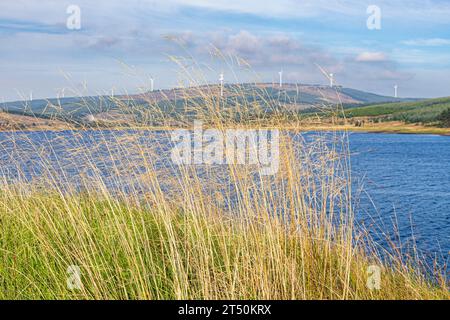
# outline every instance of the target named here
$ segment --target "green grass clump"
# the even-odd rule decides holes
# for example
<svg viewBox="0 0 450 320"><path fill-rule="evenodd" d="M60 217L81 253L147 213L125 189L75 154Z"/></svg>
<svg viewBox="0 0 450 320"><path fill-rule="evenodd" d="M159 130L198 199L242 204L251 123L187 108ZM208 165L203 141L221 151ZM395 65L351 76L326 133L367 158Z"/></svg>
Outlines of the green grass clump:
<svg viewBox="0 0 450 320"><path fill-rule="evenodd" d="M36 194L2 193L0 200L0 245L0 299L427 299L450 298L446 286L433 285L406 268L383 266L380 262L356 247L337 239L317 238L296 228L288 228L279 219L259 218L245 219L203 212L186 211L159 205L151 208L124 202L110 198L101 199L87 196L71 196ZM372 264L382 265L382 281L380 290L370 290L366 287L367 267ZM83 286L81 290L68 290L67 285L67 267L76 264L81 270Z"/></svg>

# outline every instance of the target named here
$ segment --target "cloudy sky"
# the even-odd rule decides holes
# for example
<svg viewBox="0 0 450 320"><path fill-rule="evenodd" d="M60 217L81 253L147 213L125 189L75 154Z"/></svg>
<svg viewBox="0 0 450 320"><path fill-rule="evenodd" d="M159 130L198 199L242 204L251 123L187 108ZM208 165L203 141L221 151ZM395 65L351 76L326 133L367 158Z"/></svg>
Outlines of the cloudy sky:
<svg viewBox="0 0 450 320"><path fill-rule="evenodd" d="M16 100L25 97L43 98L61 95L108 93L112 88L116 92L138 92L149 85L149 77L155 77L155 88L175 87L184 81L183 70L170 57L184 58L183 64L199 69L199 73L188 70L198 81L217 82L219 72L223 70L227 81L276 81L279 69L283 69L286 81L302 83L326 83L326 79L317 66L335 74L338 83L345 86L392 96L394 84L398 84L400 95L406 97L427 97L450 96L450 0L341 0L213 0L95 0L0 0L0 101ZM370 14L366 11L371 4L381 8L381 29L369 29L366 24ZM74 26L73 11L66 11L71 4L80 7L80 29L71 29L66 25ZM211 55L215 48L227 58L223 60ZM246 67L237 57L250 64L250 70Z"/></svg>

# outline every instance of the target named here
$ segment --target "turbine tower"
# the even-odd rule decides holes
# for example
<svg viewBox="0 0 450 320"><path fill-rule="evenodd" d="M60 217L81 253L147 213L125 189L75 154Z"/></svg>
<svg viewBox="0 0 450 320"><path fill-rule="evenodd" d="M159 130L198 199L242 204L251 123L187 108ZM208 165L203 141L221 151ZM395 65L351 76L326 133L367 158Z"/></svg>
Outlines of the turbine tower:
<svg viewBox="0 0 450 320"><path fill-rule="evenodd" d="M283 71L282 69L279 73L279 87L282 88L283 82L282 75L283 77Z"/></svg>
<svg viewBox="0 0 450 320"><path fill-rule="evenodd" d="M398 85L396 85L398 84L394 85L395 98L398 98Z"/></svg>
<svg viewBox="0 0 450 320"><path fill-rule="evenodd" d="M152 76L150 79L150 91L153 92L154 88L154 80Z"/></svg>
<svg viewBox="0 0 450 320"><path fill-rule="evenodd" d="M333 87L334 85L334 74L332 73L329 74L330 83L330 87Z"/></svg>
<svg viewBox="0 0 450 320"><path fill-rule="evenodd" d="M223 97L224 80L224 75L223 73L224 72L220 73L219 77L220 87L220 96Z"/></svg>

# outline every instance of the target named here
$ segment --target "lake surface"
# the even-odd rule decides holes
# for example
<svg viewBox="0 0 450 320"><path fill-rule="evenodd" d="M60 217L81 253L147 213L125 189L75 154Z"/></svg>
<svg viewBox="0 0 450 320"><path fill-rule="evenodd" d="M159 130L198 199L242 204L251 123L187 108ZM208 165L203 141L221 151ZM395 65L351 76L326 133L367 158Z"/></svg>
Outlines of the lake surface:
<svg viewBox="0 0 450 320"><path fill-rule="evenodd" d="M432 255L437 254L446 262L450 248L450 137L427 135L416 135L349 133L355 204L358 222L367 226L375 223L379 228L380 235L375 232L375 236L381 244L385 243L384 232L396 239L396 234L400 235L401 244L415 243L419 249ZM137 158L122 143L115 145L114 141L128 138L131 131L88 131L86 132L60 132L0 133L0 175L5 181L12 182L19 176L29 180L37 180L46 173L68 183L101 175L111 184L118 183L132 190L137 175L145 172L145 165L136 165ZM171 148L165 141L167 133L154 132L144 132L141 138L129 143L148 144L153 145L153 152L158 155L166 154ZM130 179L118 181L110 168L114 166L121 170L117 163L133 163L132 173L125 164L121 174L129 175ZM163 168L165 163L156 157L155 162L161 161L158 165ZM104 154L108 154L107 160L97 161L96 157L105 159ZM95 170L89 165L83 164L95 162ZM52 169L48 172L49 163Z"/></svg>
<svg viewBox="0 0 450 320"><path fill-rule="evenodd" d="M352 164L353 178L364 184L364 189L368 194L361 194L359 207L362 215L366 214L377 217L387 225L392 225L391 221L397 221L399 233L404 242L414 239L419 249L431 252L439 252L447 260L450 249L450 137L433 135L372 134L352 133L350 137L350 146L353 153L352 158Z"/></svg>

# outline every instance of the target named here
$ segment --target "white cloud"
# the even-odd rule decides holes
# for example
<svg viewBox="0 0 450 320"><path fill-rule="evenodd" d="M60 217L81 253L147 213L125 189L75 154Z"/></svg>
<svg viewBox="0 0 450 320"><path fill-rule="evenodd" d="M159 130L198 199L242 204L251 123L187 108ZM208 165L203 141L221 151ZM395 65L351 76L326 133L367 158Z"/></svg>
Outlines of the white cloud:
<svg viewBox="0 0 450 320"><path fill-rule="evenodd" d="M285 33L279 33L260 35L251 32L247 30L242 30L236 33L232 32L226 32L222 33L221 37L217 37L215 33L197 35L198 41L195 41L198 48L207 48L207 44L211 44L219 49L222 53L236 56L245 60L253 67L259 68L291 66L301 66L316 69L315 64L317 63L332 70L339 63L332 55L322 48L309 45L302 43L299 38L293 36Z"/></svg>
<svg viewBox="0 0 450 320"><path fill-rule="evenodd" d="M407 45L412 46L424 46L428 47L441 46L446 46L450 45L450 39L436 38L432 38L428 39L422 39L406 40L401 43Z"/></svg>
<svg viewBox="0 0 450 320"><path fill-rule="evenodd" d="M448 67L450 64L450 52L447 50L442 50L439 52L434 52L426 49L408 48L400 48L392 50L391 54L392 58L405 64L412 66L413 65L421 65L436 68Z"/></svg>
<svg viewBox="0 0 450 320"><path fill-rule="evenodd" d="M354 59L358 62L383 62L388 61L387 55L382 52L363 52L361 53Z"/></svg>

